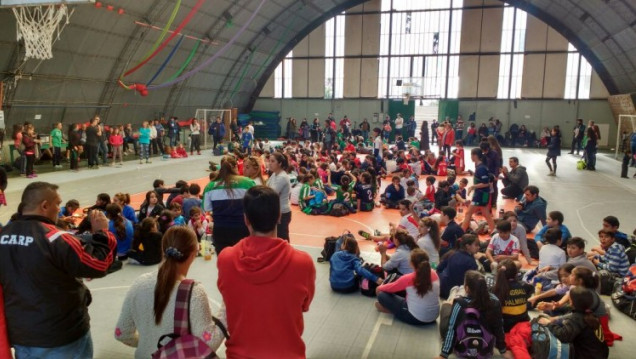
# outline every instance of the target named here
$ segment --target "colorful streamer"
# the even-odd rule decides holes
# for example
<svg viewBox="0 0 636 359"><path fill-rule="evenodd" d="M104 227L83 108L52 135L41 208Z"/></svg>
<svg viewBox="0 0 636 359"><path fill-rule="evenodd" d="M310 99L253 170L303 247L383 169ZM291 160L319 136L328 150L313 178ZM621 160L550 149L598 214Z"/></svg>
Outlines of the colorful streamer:
<svg viewBox="0 0 636 359"><path fill-rule="evenodd" d="M237 39L246 29L249 25L254 19L260 10L267 0L262 0L258 6L247 21L235 35L218 51L211 57L203 63L194 69L179 77L173 80L159 85L155 85L148 88L152 90L157 89L168 87L185 80L189 78L211 64L215 60L225 52Z"/></svg>
<svg viewBox="0 0 636 359"><path fill-rule="evenodd" d="M146 86L150 86L152 83L159 75L170 61L176 52L176 51L180 46L184 38L185 37L181 36L178 41L162 64L153 76L146 84Z"/></svg>
<svg viewBox="0 0 636 359"><path fill-rule="evenodd" d="M168 22L162 31L161 34L151 48L143 57L144 58L148 57L159 45L163 39L164 39L176 17L180 8L181 2L183 0L177 0L177 2L172 12Z"/></svg>
<svg viewBox="0 0 636 359"><path fill-rule="evenodd" d="M191 21L193 17L198 11L205 1L206 0L199 0L196 4L177 28L164 42L147 57L134 67L123 74L120 78L118 82L121 86L127 89L135 89L141 93L145 90L146 86L142 84L127 85L123 82L123 78L135 72L140 68L147 63L153 58L162 50L166 47L169 42L175 37L180 34L184 27Z"/></svg>
<svg viewBox="0 0 636 359"><path fill-rule="evenodd" d="M197 51L199 46L200 46L201 40L198 40L195 45L185 62L178 71L169 78L168 81L170 81L177 77L182 73L192 60Z"/></svg>

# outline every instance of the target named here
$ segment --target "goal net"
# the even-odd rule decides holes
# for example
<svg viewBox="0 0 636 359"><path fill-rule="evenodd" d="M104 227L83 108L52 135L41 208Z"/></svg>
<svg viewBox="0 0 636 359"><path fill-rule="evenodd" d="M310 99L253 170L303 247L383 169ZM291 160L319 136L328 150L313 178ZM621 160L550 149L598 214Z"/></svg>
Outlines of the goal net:
<svg viewBox="0 0 636 359"><path fill-rule="evenodd" d="M622 158L622 153L625 145L629 147L629 139L632 133L636 131L636 115L630 115L620 114L618 117L618 123L616 141L615 154L615 158Z"/></svg>
<svg viewBox="0 0 636 359"><path fill-rule="evenodd" d="M231 113L231 109L196 109L194 117L198 120L201 128L202 138L202 142L203 146L207 146L207 142L211 140L207 132L210 125L217 117L221 118L226 127L226 135L224 140L228 140L231 135L230 131Z"/></svg>

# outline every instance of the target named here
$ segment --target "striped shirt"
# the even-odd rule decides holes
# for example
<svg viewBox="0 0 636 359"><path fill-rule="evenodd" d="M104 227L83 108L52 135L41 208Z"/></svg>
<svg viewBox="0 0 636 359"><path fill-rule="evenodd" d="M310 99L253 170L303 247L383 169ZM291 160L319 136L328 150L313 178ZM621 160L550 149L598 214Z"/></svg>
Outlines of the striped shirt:
<svg viewBox="0 0 636 359"><path fill-rule="evenodd" d="M627 274L630 264L624 247L615 241L606 251L605 255L601 256L598 266L599 269L603 269L615 274L617 274L623 277Z"/></svg>
<svg viewBox="0 0 636 359"><path fill-rule="evenodd" d="M228 190L225 183L218 181L211 181L205 188L203 194L203 207L205 211L212 211L212 217L215 224L224 227L244 226L243 198L248 189L255 185L254 180L241 176L233 176Z"/></svg>

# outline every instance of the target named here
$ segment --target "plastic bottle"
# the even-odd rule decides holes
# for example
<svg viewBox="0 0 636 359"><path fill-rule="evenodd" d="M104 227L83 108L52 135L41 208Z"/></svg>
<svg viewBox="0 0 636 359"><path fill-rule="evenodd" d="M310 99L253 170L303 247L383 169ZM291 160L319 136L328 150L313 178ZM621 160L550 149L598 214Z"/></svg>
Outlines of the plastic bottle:
<svg viewBox="0 0 636 359"><path fill-rule="evenodd" d="M542 290L542 283L538 282L537 284L536 282L535 289L535 295L537 295L541 294Z"/></svg>
<svg viewBox="0 0 636 359"><path fill-rule="evenodd" d="M204 260L208 261L212 259L213 251L212 237L211 234L206 234L205 239L201 241L203 242L201 243L206 242L204 254Z"/></svg>

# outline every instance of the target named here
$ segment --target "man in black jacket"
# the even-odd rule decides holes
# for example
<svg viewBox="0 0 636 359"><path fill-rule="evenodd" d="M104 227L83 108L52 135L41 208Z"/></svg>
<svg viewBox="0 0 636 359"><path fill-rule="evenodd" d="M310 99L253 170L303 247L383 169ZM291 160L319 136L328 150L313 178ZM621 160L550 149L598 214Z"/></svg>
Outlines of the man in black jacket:
<svg viewBox="0 0 636 359"><path fill-rule="evenodd" d="M502 181L505 187L500 191L505 198L515 198L520 196L523 194L523 190L529 185L529 179L525 167L519 165L519 161L517 157L510 157L509 160L510 170L505 166L501 167Z"/></svg>
<svg viewBox="0 0 636 359"><path fill-rule="evenodd" d="M17 220L11 222L0 233L0 280L4 293L5 314L10 343L14 347L17 358L42 358L46 357L73 358L93 358L88 309L91 299L90 293L79 278L96 278L104 276L113 259L113 251L116 247L116 239L108 230L108 220L100 210L88 213L94 234L81 239L55 227L62 200L57 192L58 186L44 182L32 182L23 191L20 207L21 212Z"/></svg>
<svg viewBox="0 0 636 359"><path fill-rule="evenodd" d="M86 129L86 154L88 161L88 169L98 169L98 150L100 139L99 131L98 126L100 119L97 115L90 120L89 125Z"/></svg>
<svg viewBox="0 0 636 359"><path fill-rule="evenodd" d="M577 119L577 122L573 129L573 136L570 154L574 154L575 146L576 148L576 155L579 155L580 149L581 151L582 141L584 137L586 128L583 124L583 120L581 119Z"/></svg>

